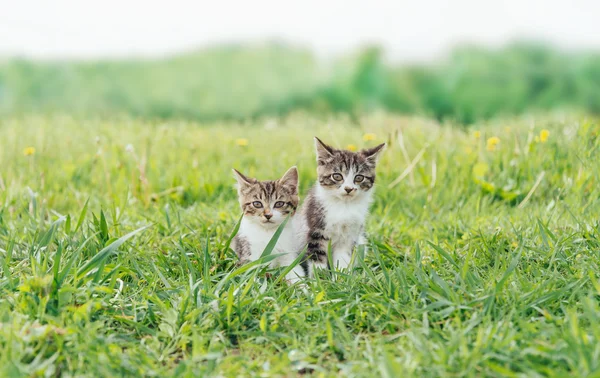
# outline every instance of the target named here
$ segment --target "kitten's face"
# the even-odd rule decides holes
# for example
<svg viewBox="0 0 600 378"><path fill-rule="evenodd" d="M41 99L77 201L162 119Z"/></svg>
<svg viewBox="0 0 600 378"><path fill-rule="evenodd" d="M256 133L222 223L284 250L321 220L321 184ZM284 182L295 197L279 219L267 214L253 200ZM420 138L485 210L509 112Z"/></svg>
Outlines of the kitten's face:
<svg viewBox="0 0 600 378"><path fill-rule="evenodd" d="M259 181L253 178L247 177L234 169L234 173L238 182L238 194L240 205L244 213L244 217L269 229L278 227L289 214L293 215L298 205L299 200L298 193L298 173L296 167L291 167L284 175L281 179L274 181Z"/></svg>
<svg viewBox="0 0 600 378"><path fill-rule="evenodd" d="M352 201L362 197L374 186L376 174L376 165L378 157L383 150L385 143L370 149L367 149L356 152L335 149L327 145L317 138L315 138L318 165L317 169L319 185L335 197L343 200Z"/></svg>

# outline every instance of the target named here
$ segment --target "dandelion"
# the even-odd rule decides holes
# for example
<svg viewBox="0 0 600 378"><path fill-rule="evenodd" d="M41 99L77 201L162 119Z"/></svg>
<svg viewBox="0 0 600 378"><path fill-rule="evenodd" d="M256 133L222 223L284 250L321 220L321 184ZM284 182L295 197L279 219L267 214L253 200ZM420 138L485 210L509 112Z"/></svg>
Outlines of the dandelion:
<svg viewBox="0 0 600 378"><path fill-rule="evenodd" d="M34 155L36 151L34 147L27 147L23 150L23 154L26 156L29 156Z"/></svg>
<svg viewBox="0 0 600 378"><path fill-rule="evenodd" d="M464 148L464 152L469 155L473 153L473 149L470 147L468 146Z"/></svg>
<svg viewBox="0 0 600 378"><path fill-rule="evenodd" d="M376 139L376 134L372 133L367 133L363 135L363 140L366 141L372 141Z"/></svg>
<svg viewBox="0 0 600 378"><path fill-rule="evenodd" d="M473 132L473 136L475 139L479 139L481 136L481 132L479 131L475 131Z"/></svg>
<svg viewBox="0 0 600 378"><path fill-rule="evenodd" d="M548 140L550 132L546 129L542 129L540 133L539 138L542 143L544 143Z"/></svg>
<svg viewBox="0 0 600 378"><path fill-rule="evenodd" d="M346 149L353 152L357 150L357 148L354 144L350 144L346 146Z"/></svg>
<svg viewBox="0 0 600 378"><path fill-rule="evenodd" d="M239 138L235 140L235 145L243 147L248 146L249 142L247 139L243 138Z"/></svg>
<svg viewBox="0 0 600 378"><path fill-rule="evenodd" d="M490 151L495 151L497 146L500 142L500 140L499 138L494 136L487 139L487 150Z"/></svg>
<svg viewBox="0 0 600 378"><path fill-rule="evenodd" d="M125 148L125 151L129 153L133 153L134 152L134 148L132 144L127 144Z"/></svg>

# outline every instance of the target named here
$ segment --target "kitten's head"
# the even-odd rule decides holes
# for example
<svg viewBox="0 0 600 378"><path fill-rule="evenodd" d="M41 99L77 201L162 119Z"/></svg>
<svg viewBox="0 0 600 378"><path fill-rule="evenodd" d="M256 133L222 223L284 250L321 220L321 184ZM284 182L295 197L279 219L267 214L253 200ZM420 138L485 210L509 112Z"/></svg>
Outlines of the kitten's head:
<svg viewBox="0 0 600 378"><path fill-rule="evenodd" d="M366 149L356 152L335 149L325 144L319 139L315 137L315 141L318 165L317 170L319 183L322 188L335 197L345 200L352 201L365 195L374 186L376 174L376 166L378 158L385 146L385 143L379 145L370 149Z"/></svg>
<svg viewBox="0 0 600 378"><path fill-rule="evenodd" d="M238 184L238 194L240 205L246 218L253 222L260 224L266 228L275 228L281 224L288 214L294 214L299 202L298 191L298 172L296 167L291 167L279 180L273 181L260 181L245 176L235 169L233 171Z"/></svg>

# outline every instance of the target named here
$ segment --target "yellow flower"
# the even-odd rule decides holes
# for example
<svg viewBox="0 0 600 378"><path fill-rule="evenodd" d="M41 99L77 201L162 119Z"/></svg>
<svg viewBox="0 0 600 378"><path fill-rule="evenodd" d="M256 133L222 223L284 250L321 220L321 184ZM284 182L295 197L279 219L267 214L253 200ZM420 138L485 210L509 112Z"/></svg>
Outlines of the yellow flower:
<svg viewBox="0 0 600 378"><path fill-rule="evenodd" d="M346 146L346 149L350 151L354 151L353 152L357 150L357 148L354 144L350 144Z"/></svg>
<svg viewBox="0 0 600 378"><path fill-rule="evenodd" d="M366 141L372 141L376 139L376 135L373 133L367 133L363 135L363 140Z"/></svg>
<svg viewBox="0 0 600 378"><path fill-rule="evenodd" d="M475 131L473 132L473 136L475 139L479 139L481 136L481 132L479 131Z"/></svg>
<svg viewBox="0 0 600 378"><path fill-rule="evenodd" d="M470 147L468 146L464 148L464 152L467 154L471 154L473 151L474 150Z"/></svg>
<svg viewBox="0 0 600 378"><path fill-rule="evenodd" d="M487 139L487 150L490 151L495 151L497 146L500 142L500 140L499 138L494 136Z"/></svg>
<svg viewBox="0 0 600 378"><path fill-rule="evenodd" d="M23 154L26 156L29 156L34 155L36 151L34 147L27 147L23 150Z"/></svg>
<svg viewBox="0 0 600 378"><path fill-rule="evenodd" d="M235 140L235 143L236 145L244 147L244 146L248 146L249 143L247 139L243 138L239 138Z"/></svg>
<svg viewBox="0 0 600 378"><path fill-rule="evenodd" d="M546 129L542 129L544 130L541 130L540 135L539 137L541 142L544 143L548 140L550 132Z"/></svg>
<svg viewBox="0 0 600 378"><path fill-rule="evenodd" d="M510 134L511 130L512 129L508 126L507 125L504 129L505 133Z"/></svg>

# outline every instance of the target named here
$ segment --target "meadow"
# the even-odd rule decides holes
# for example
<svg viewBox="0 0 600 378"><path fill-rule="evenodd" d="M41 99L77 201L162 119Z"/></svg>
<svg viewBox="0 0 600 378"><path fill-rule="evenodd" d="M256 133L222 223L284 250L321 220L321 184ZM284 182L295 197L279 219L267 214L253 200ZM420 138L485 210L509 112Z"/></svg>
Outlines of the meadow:
<svg viewBox="0 0 600 378"><path fill-rule="evenodd" d="M53 60L39 61L14 58L0 59L0 116L37 113L61 112L82 117L126 114L145 119L185 119L203 122L227 119L242 121L268 116L282 116L300 110L322 115L340 112L357 116L376 110L407 114L422 114L438 120L451 120L465 124L500 116L517 115L530 111L550 111L558 108L600 115L600 52L574 49L564 50L542 43L519 41L499 48L459 45L435 61L409 63L390 60L383 49L375 45L362 48L343 56L324 58L300 46L277 43L220 45L161 58L87 61L69 60Z"/></svg>
<svg viewBox="0 0 600 378"><path fill-rule="evenodd" d="M600 168L600 120L580 114L550 113L474 122L470 127L418 117L402 117L377 112L365 117L320 117L296 111L285 117L199 123L174 119L149 121L132 117L82 117L62 115L6 116L0 122L0 376L341 376L595 376L600 376ZM238 267L228 242L240 215L231 167L261 179L276 178L294 164L299 167L302 196L317 178L312 137L316 135L334 146L356 149L384 142L389 144L378 166L376 197L368 222L369 248L352 272L323 272L303 288L282 282L280 272L268 270L266 263Z"/></svg>

